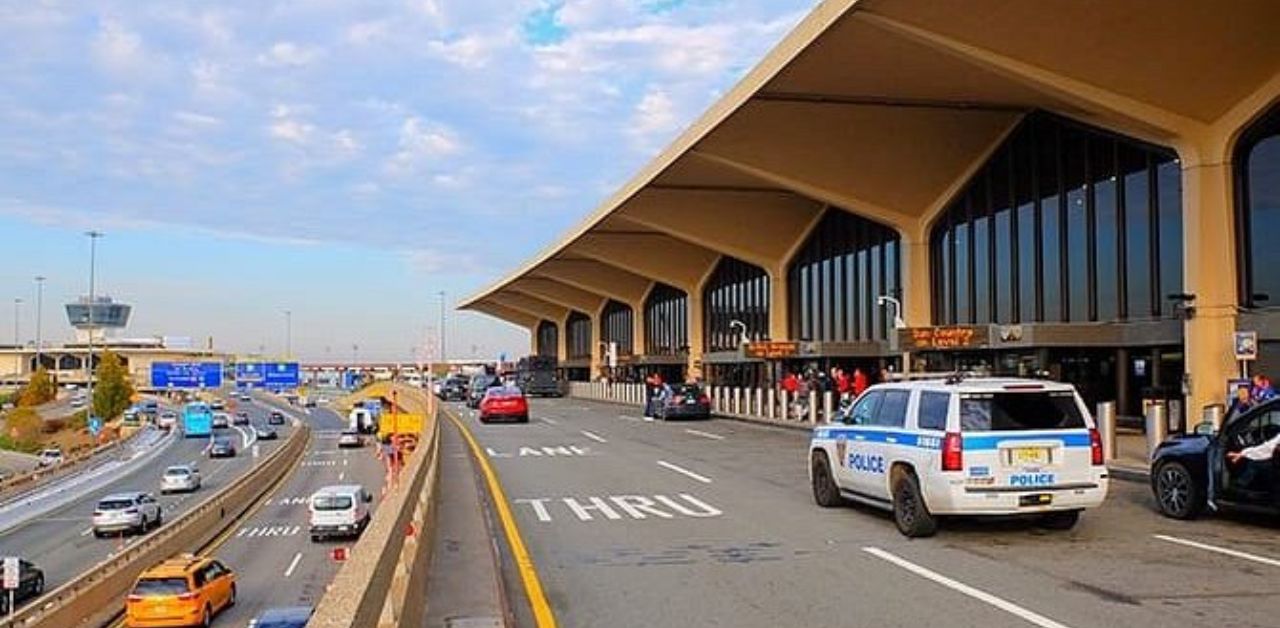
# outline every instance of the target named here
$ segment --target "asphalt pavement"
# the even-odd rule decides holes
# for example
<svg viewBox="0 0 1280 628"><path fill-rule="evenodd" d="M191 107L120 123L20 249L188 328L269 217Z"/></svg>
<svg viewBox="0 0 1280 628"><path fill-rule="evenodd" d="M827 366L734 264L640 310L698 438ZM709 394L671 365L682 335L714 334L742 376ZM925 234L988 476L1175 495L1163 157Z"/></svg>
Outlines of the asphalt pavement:
<svg viewBox="0 0 1280 628"><path fill-rule="evenodd" d="M697 626L1043 626L1049 628L1096 626L1276 626L1280 599L1280 527L1275 520L1238 514L1181 523L1159 516L1146 485L1113 480L1108 501L1067 532L1047 531L1026 520L959 519L945 521L937 537L910 541L899 534L887 514L863 507L821 508L813 503L806 471L807 433L727 420L664 423L643 421L635 408L569 399L532 401L532 423L480 425L470 411L449 403L480 441L495 466L560 627ZM503 578L520 626L533 626L519 573L503 543Z"/></svg>
<svg viewBox="0 0 1280 628"><path fill-rule="evenodd" d="M245 626L267 608L316 605L340 566L331 553L338 548L351 548L356 540L336 540L314 543L310 540L308 500L310 495L324 486L339 484L362 484L375 496L373 511L376 518L385 476L385 468L377 458L374 439L368 436L364 448L337 448L337 436L347 425L346 419L325 407L317 407L305 414L295 408L293 414L311 425L312 437L302 460L285 482L267 498L255 512L211 552L237 573L237 605L217 617L217 625Z"/></svg>
<svg viewBox="0 0 1280 628"><path fill-rule="evenodd" d="M104 485L86 493L74 501L11 529L0 536L0 556L19 556L32 561L45 572L47 589L52 589L77 576L140 538L134 537L99 539L92 536L91 517L98 500L112 493L139 490L152 493L160 502L165 520L171 520L247 471L253 463L250 451L242 447L244 439L239 429L227 429L218 433L236 438L238 454L235 458L210 460L203 454L209 440L176 438L160 452L140 466L131 468ZM167 466L194 462L201 471L203 484L199 491L188 494L160 495L160 477ZM268 408L263 404L249 403L238 408L249 412L253 425L265 424ZM287 437L290 427L280 431L281 441L259 442L259 456L265 456Z"/></svg>

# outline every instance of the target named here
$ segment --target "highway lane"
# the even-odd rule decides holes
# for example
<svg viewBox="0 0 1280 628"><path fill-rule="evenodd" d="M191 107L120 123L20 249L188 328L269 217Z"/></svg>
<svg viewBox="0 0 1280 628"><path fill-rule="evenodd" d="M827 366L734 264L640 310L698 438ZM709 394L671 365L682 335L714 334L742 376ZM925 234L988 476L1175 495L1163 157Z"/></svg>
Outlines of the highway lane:
<svg viewBox="0 0 1280 628"><path fill-rule="evenodd" d="M168 521L200 502L208 495L224 486L249 469L252 463L250 452L240 447L243 443L238 430L218 430L236 438L239 451L236 458L212 460L203 455L208 439L178 439L148 462L121 475L102 488L88 493L83 498L16 527L0 537L0 555L17 555L31 560L45 571L47 588L53 588L75 577L120 549L122 543L134 543L138 537L97 539L91 533L91 516L98 499L112 493L133 490L149 491L162 503L164 519ZM203 482L201 490L191 494L159 495L160 477L166 466L195 462L201 470ZM244 404L242 408L249 413L254 424L265 424L268 410L265 405ZM259 453L264 456L275 448L280 441L259 442ZM283 441L291 428L277 428Z"/></svg>
<svg viewBox="0 0 1280 628"><path fill-rule="evenodd" d="M312 543L308 533L308 497L323 486L338 484L363 484L376 497L373 508L376 515L385 473L382 463L377 459L373 438L367 439L364 448L337 449L337 433L346 427L346 420L331 410L321 407L312 409L303 419L312 426L313 436L301 463L256 512L212 552L237 572L237 605L218 616L217 625L243 626L267 608L287 606L315 606L341 565L330 556L333 548L354 546L354 539Z"/></svg>
<svg viewBox="0 0 1280 628"><path fill-rule="evenodd" d="M919 626L1194 626L1198 625L1273 626L1280 599L1280 547L1273 524L1237 515L1182 524L1156 515L1146 485L1116 481L1105 507L1089 512L1071 532L1048 532L1023 521L962 520L947 522L936 538L909 541L899 535L887 515L860 507L822 509L813 504L805 468L807 433L723 420L663 423L641 421L637 409L572 400L534 401L531 425L482 425L454 403L495 464L561 626ZM507 554L504 577L508 592L523 590ZM1247 559L1183 542L1246 553ZM515 603L524 625L530 625L525 603Z"/></svg>

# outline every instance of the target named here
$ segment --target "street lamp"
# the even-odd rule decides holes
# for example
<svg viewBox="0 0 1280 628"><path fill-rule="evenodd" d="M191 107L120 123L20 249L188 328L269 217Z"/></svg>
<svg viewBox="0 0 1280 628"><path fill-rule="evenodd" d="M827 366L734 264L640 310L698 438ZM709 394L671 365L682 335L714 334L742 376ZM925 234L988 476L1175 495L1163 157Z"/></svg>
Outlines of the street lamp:
<svg viewBox="0 0 1280 628"><path fill-rule="evenodd" d="M291 317L292 313L291 310L284 310L283 313L285 317L286 334L285 361L291 360Z"/></svg>
<svg viewBox="0 0 1280 628"><path fill-rule="evenodd" d="M447 364L446 341L446 333L445 329L446 319L446 291L439 291L438 295L440 299L440 337L439 341L441 362Z"/></svg>
<svg viewBox="0 0 1280 628"><path fill-rule="evenodd" d="M747 340L748 327L744 322L735 319L730 321L729 325L731 332L735 329L740 329L739 340L739 344L746 344Z"/></svg>
<svg viewBox="0 0 1280 628"><path fill-rule="evenodd" d="M35 333L36 355L36 369L38 370L42 365L42 303L43 287L46 277L42 276L36 276L35 280L37 284L36 313L36 329Z"/></svg>
<svg viewBox="0 0 1280 628"><path fill-rule="evenodd" d="M15 347L21 347L20 334L20 307L23 302L22 298L14 298L14 343Z"/></svg>
<svg viewBox="0 0 1280 628"><path fill-rule="evenodd" d="M87 326L88 330L88 360L86 365L87 373L87 396L89 407L88 414L91 418L94 414L94 371L93 367L94 357L94 313L96 305L96 241L104 236L102 232L90 230L84 234L90 239L91 248L89 282L89 297Z"/></svg>
<svg viewBox="0 0 1280 628"><path fill-rule="evenodd" d="M902 308L902 304L897 298L887 295L877 296L877 304L881 306L891 306L893 309L893 319L894 329L898 330L907 328L904 320L901 316Z"/></svg>

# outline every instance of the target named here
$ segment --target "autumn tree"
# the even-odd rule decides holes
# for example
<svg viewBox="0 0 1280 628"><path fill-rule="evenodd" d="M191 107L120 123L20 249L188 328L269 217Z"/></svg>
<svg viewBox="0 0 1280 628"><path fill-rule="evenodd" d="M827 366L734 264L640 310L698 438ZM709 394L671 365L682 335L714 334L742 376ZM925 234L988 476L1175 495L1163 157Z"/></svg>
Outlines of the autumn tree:
<svg viewBox="0 0 1280 628"><path fill-rule="evenodd" d="M105 349L97 366L94 389L93 404L94 415L106 419L111 419L120 415L131 405L134 389L127 371L116 354Z"/></svg>

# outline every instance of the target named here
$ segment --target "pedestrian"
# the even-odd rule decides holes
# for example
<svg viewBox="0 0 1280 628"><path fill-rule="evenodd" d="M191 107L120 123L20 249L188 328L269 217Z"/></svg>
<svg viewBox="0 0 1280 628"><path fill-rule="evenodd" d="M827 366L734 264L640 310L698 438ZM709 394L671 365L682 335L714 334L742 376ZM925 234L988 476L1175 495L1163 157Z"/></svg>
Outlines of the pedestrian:
<svg viewBox="0 0 1280 628"><path fill-rule="evenodd" d="M1232 416L1243 413L1249 410L1254 404L1252 397L1250 386L1242 384L1235 388L1235 395L1231 403L1228 416Z"/></svg>
<svg viewBox="0 0 1280 628"><path fill-rule="evenodd" d="M1256 404L1276 398L1278 394L1267 375L1259 374L1253 377L1253 385L1251 391L1252 401Z"/></svg>
<svg viewBox="0 0 1280 628"><path fill-rule="evenodd" d="M786 392L789 396L793 396L797 393L800 384L798 376L794 371L790 371L783 379L781 386L782 390Z"/></svg>
<svg viewBox="0 0 1280 628"><path fill-rule="evenodd" d="M852 382L847 372L842 369L837 369L835 376L836 391L840 399L844 400L848 398L852 390Z"/></svg>
<svg viewBox="0 0 1280 628"><path fill-rule="evenodd" d="M647 420L652 420L655 413L654 408L655 399L657 398L664 384L662 376L659 372L655 371L649 374L645 379L646 402L644 415Z"/></svg>
<svg viewBox="0 0 1280 628"><path fill-rule="evenodd" d="M855 398L859 397L865 392L869 385L868 377L860 367L854 369L853 384L853 393Z"/></svg>

